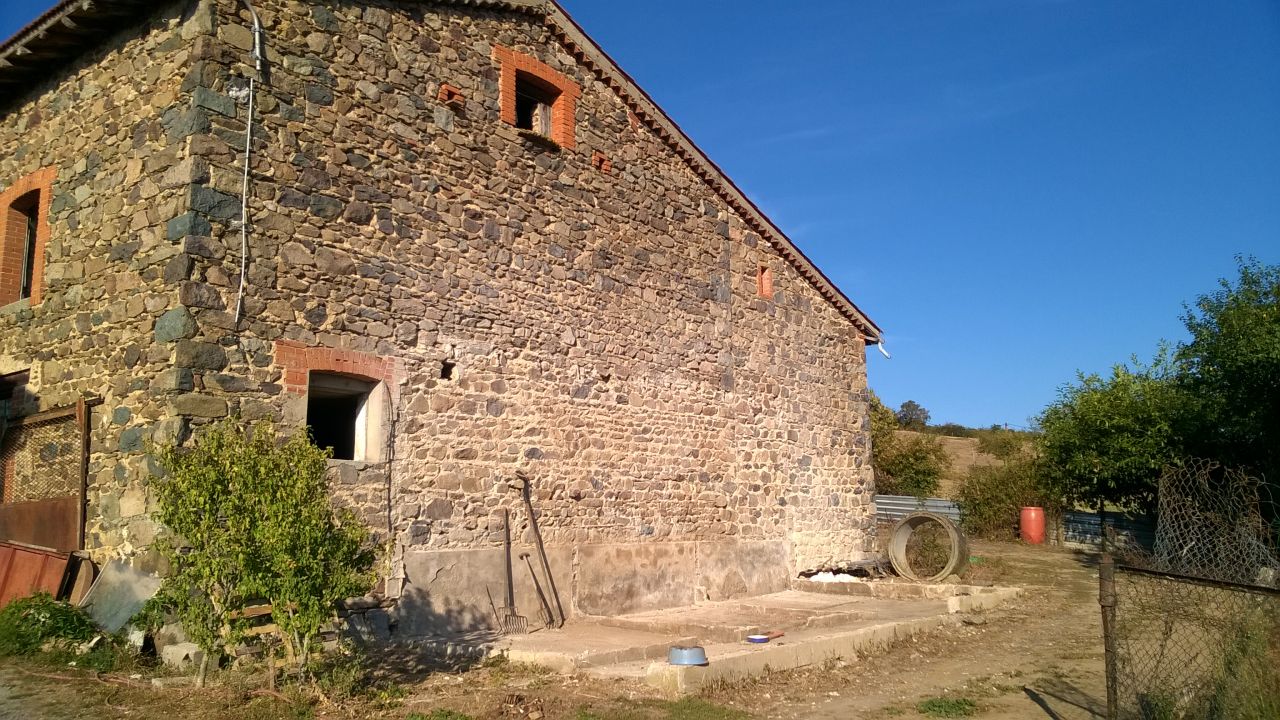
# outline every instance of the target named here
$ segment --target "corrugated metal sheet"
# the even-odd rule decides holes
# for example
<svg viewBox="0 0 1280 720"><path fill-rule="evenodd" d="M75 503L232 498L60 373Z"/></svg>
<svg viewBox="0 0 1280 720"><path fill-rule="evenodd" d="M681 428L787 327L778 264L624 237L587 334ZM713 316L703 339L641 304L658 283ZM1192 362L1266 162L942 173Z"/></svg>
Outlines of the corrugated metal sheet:
<svg viewBox="0 0 1280 720"><path fill-rule="evenodd" d="M1100 548L1102 544L1102 522L1097 513L1072 511L1064 513L1063 522L1064 544L1069 547ZM1118 544L1139 548L1150 549L1154 546L1155 536L1155 522L1150 518L1107 513L1105 519L1106 525L1114 529Z"/></svg>
<svg viewBox="0 0 1280 720"><path fill-rule="evenodd" d="M877 519L884 521L895 521L913 512L922 511L932 512L941 515L958 522L960 517L959 508L954 502L939 498L920 498L909 496L876 495L875 500L877 511Z"/></svg>
<svg viewBox="0 0 1280 720"><path fill-rule="evenodd" d="M61 587L69 560L69 555L7 543L0 543L0 607L4 607L13 600L44 591L56 597Z"/></svg>
<svg viewBox="0 0 1280 720"><path fill-rule="evenodd" d="M875 495L878 521L893 522L913 512L926 511L942 515L956 522L960 522L960 510L955 502L939 498L919 498L910 496ZM1063 514L1063 544L1069 547L1100 548L1102 543L1102 525L1097 513L1072 511ZM1107 513L1106 524L1114 529L1119 544L1148 549L1153 548L1155 535L1155 522L1150 518ZM1056 538L1056 533L1050 528L1049 537Z"/></svg>

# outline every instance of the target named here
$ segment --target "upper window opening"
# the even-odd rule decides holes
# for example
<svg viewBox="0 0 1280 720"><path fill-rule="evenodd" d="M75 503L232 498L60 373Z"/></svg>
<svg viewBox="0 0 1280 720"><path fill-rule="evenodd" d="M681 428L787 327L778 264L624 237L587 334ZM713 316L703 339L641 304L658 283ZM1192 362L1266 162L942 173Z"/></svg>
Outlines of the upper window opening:
<svg viewBox="0 0 1280 720"><path fill-rule="evenodd" d="M376 383L347 376L312 371L308 384L307 426L316 445L322 448L332 448L334 460L376 460L378 455L376 437L380 428L374 402Z"/></svg>
<svg viewBox="0 0 1280 720"><path fill-rule="evenodd" d="M532 135L548 138L560 148L571 150L576 147L575 130L577 102L581 95L581 87L568 76L534 57L499 45L493 45L493 58L499 66L499 113L501 121L521 129Z"/></svg>
<svg viewBox="0 0 1280 720"><path fill-rule="evenodd" d="M53 167L46 167L15 180L0 193L0 306L26 300L31 307L39 306L43 298L43 276L45 264L45 254L50 231L49 221L51 189L57 170Z"/></svg>
<svg viewBox="0 0 1280 720"><path fill-rule="evenodd" d="M766 265L762 264L758 266L757 275L757 295L763 298L772 299L774 295L773 278L773 274L771 268Z"/></svg>
<svg viewBox="0 0 1280 720"><path fill-rule="evenodd" d="M534 132L545 137L551 137L553 133L552 110L560 93L555 89L523 73L518 73L516 79L516 127Z"/></svg>
<svg viewBox="0 0 1280 720"><path fill-rule="evenodd" d="M450 380L454 379L454 376L456 365L453 361L446 360L442 362L439 377L443 380Z"/></svg>
<svg viewBox="0 0 1280 720"><path fill-rule="evenodd" d="M29 371L21 371L0 376L0 425L3 425L6 418L11 419L20 415L22 407L28 400L27 386L29 382Z"/></svg>
<svg viewBox="0 0 1280 720"><path fill-rule="evenodd" d="M16 223L22 252L21 279L19 298L23 299L31 297L34 285L37 243L39 204L39 191L34 191L23 196L12 204L13 217L10 223Z"/></svg>

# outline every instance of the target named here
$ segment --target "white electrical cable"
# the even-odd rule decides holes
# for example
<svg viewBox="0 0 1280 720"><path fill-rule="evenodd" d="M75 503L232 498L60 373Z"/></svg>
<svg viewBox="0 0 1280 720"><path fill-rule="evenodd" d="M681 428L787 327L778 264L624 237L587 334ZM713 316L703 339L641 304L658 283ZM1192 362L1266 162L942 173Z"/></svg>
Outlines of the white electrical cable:
<svg viewBox="0 0 1280 720"><path fill-rule="evenodd" d="M255 78L251 76L249 80L246 124L244 162L242 182L241 243L240 273L234 322L238 324L242 314L243 303L247 274L248 246L248 231L249 217L248 213L249 179L251 160L251 148L254 118ZM254 42L253 51L255 62L256 75L261 77L263 72L262 27L258 14L249 0L241 0L252 16L254 27Z"/></svg>
<svg viewBox="0 0 1280 720"><path fill-rule="evenodd" d="M234 321L238 324L241 317L247 272L248 246L248 210L249 176L251 153L251 142L253 127L254 89L254 77L249 79L248 102L248 117L246 123L246 137L242 183L241 234L241 250L239 283Z"/></svg>

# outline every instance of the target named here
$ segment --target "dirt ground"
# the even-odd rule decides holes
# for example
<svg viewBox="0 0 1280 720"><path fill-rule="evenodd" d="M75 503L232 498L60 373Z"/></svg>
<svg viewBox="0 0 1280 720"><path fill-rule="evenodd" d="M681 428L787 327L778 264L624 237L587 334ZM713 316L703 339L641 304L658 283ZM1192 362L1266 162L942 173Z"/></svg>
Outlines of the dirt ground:
<svg viewBox="0 0 1280 720"><path fill-rule="evenodd" d="M1106 697L1094 558L1088 555L1005 543L974 542L971 581L1026 587L1024 596L999 609L966 618L966 624L934 633L870 656L833 659L823 666L779 673L745 684L711 689L700 697L674 702L658 699L646 685L553 675L538 669L498 664L465 672L406 673L403 664L383 656L382 686L347 699L331 688L325 699L304 701L287 689L277 695L262 691L259 676L224 674L219 687L198 691L189 688L160 690L147 686L145 677L122 673L99 677L71 668L0 662L0 718L134 718L146 720L237 718L385 718L423 720L536 717L588 720L614 718L625 720L727 720L731 718L812 719L954 717L959 715L919 713L920 703L941 698L975 706L969 717L1004 719L1101 717Z"/></svg>

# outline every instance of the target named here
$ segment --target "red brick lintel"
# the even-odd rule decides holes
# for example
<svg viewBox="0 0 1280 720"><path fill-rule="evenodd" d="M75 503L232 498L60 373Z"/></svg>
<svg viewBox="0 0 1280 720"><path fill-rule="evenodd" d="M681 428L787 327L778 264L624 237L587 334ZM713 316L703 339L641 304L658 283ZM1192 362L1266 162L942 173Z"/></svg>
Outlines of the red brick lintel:
<svg viewBox="0 0 1280 720"><path fill-rule="evenodd" d="M337 373L385 383L392 396L398 396L398 380L402 373L402 363L396 359L358 351L307 346L295 341L277 340L274 344L275 364L283 370L283 385L286 392L304 395L308 392L309 372L314 371Z"/></svg>

